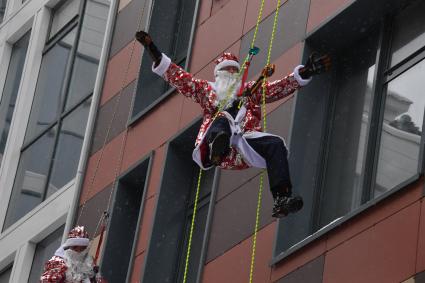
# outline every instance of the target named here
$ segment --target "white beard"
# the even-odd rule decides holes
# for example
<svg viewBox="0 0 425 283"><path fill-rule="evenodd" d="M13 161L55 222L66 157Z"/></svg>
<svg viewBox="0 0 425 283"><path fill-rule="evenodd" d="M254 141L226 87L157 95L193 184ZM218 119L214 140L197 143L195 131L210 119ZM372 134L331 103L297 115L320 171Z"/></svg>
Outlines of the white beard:
<svg viewBox="0 0 425 283"><path fill-rule="evenodd" d="M217 107L221 103L225 102L227 99L227 102L223 109L225 109L232 104L234 100L235 100L241 84L241 82L238 78L238 74L236 73L233 74L229 72L225 71L217 71L216 79L214 85L214 89L216 93L217 97ZM231 92L229 92L231 88Z"/></svg>
<svg viewBox="0 0 425 283"><path fill-rule="evenodd" d="M76 252L70 249L67 249L64 255L64 259L67 267L66 274L66 282L72 283L89 282L88 279L91 278L95 275L93 269L93 265L94 265L92 257L88 255L88 249L81 252Z"/></svg>

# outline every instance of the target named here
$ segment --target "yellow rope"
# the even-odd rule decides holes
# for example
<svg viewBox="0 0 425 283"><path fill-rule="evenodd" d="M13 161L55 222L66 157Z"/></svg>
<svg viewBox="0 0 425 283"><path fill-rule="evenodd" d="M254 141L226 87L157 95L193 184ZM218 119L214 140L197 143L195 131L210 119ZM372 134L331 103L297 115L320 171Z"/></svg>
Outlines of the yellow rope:
<svg viewBox="0 0 425 283"><path fill-rule="evenodd" d="M260 176L260 186L258 194L258 198L256 214L256 218L254 232L251 258L250 273L249 282L252 283L253 281L253 277L255 261L256 250L257 234L258 234L259 222L261 206L263 186L264 174L264 169ZM273 28L269 46L267 59L266 66L270 64L271 56L271 52L276 31L278 15L279 15L279 9L281 0L278 0L276 9L276 13L274 19ZM265 77L262 84L262 105L263 127L264 132L267 130L266 109L265 103L266 85L267 77Z"/></svg>
<svg viewBox="0 0 425 283"><path fill-rule="evenodd" d="M194 204L193 213L191 223L189 238L187 252L184 272L183 283L185 283L187 279L187 274L188 270L189 260L191 248L192 239L196 214L200 189L201 184L202 170L200 167L198 178L197 187Z"/></svg>

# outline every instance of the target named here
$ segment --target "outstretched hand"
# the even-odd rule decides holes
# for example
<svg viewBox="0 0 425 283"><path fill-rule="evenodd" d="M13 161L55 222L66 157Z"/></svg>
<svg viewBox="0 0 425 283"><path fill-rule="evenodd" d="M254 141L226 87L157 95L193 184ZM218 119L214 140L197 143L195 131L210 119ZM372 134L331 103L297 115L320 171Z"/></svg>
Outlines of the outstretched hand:
<svg viewBox="0 0 425 283"><path fill-rule="evenodd" d="M150 35L144 31L140 30L141 31L136 32L135 37L146 49L153 60L155 64L155 68L160 62L162 57L162 53L161 52L155 45Z"/></svg>
<svg viewBox="0 0 425 283"><path fill-rule="evenodd" d="M142 45L146 47L152 43L153 43L152 39L150 35L144 31L140 30L141 31L136 32L135 37Z"/></svg>
<svg viewBox="0 0 425 283"><path fill-rule="evenodd" d="M307 79L314 75L320 74L324 72L329 71L331 67L331 59L329 55L324 55L320 56L317 52L313 52L309 57L309 58L303 68L302 67L299 71L300 76L304 79Z"/></svg>

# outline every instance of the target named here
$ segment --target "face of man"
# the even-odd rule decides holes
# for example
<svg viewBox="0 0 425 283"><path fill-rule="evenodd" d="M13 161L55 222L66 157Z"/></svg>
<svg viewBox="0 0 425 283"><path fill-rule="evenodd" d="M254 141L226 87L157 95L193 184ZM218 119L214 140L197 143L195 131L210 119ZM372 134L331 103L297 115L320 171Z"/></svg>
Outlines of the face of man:
<svg viewBox="0 0 425 283"><path fill-rule="evenodd" d="M88 251L87 247L83 246L72 246L65 250L64 258L67 268L66 274L67 282L79 282L84 279L94 277L93 266L93 262L92 257L88 255Z"/></svg>
<svg viewBox="0 0 425 283"><path fill-rule="evenodd" d="M217 95L219 101L226 99L228 99L230 104L233 101L240 86L240 81L238 81L238 76L239 68L232 66L228 66L219 70L216 75L215 82L215 91Z"/></svg>

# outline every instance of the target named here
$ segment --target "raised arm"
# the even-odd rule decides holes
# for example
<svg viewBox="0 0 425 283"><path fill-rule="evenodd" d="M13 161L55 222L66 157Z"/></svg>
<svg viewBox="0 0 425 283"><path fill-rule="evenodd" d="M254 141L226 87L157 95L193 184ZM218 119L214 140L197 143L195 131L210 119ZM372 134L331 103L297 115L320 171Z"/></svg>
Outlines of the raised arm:
<svg viewBox="0 0 425 283"><path fill-rule="evenodd" d="M173 87L177 89L180 93L187 97L191 97L195 101L201 104L205 103L206 95L210 89L210 85L207 81L194 78L193 75L187 72L182 68L172 62L170 58L163 53L160 52L153 42L149 34L143 31L136 32L136 38L145 48L149 53L154 62L152 67L152 71L162 77Z"/></svg>
<svg viewBox="0 0 425 283"><path fill-rule="evenodd" d="M319 74L329 70L331 65L330 57L326 55L319 57L317 53L313 53L309 58L305 65L300 65L295 68L293 73L279 80L276 80L271 82L267 81L265 85L266 95L266 103L270 103L291 95L294 92L301 87L307 85L311 80L313 75ZM263 87L261 86L258 87L258 79L257 82L251 82L247 85L252 89L252 99L257 103L261 103L262 99ZM260 79L270 76L274 70L274 65L270 75L264 75L271 71L267 67L264 69Z"/></svg>

